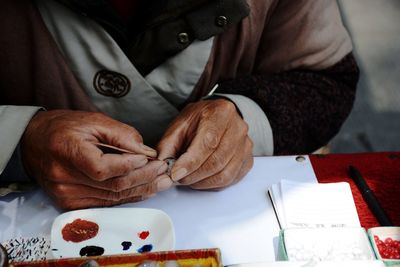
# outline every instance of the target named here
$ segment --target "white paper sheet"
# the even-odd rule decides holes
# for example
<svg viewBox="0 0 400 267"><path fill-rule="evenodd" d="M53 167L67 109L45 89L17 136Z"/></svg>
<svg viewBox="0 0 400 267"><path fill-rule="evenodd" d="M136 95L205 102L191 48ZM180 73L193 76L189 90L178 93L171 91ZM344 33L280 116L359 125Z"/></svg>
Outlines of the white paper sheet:
<svg viewBox="0 0 400 267"><path fill-rule="evenodd" d="M345 182L320 184L312 183L300 183L296 181L282 180L279 182L280 191L276 191L281 196L274 196L279 200L275 201L282 204L278 208L283 215L284 223L284 228L291 227L361 227L353 197L349 184Z"/></svg>
<svg viewBox="0 0 400 267"><path fill-rule="evenodd" d="M120 207L144 207L161 209L169 215L174 223L176 236L176 249L188 249L214 247L220 248L222 253L222 261L226 265L253 262L274 261L276 258L279 227L271 204L265 193L272 183L276 183L282 179L287 179L305 182L317 182L308 156L303 162L297 162L294 155L287 157L269 157L255 158L254 167L242 181L237 184L219 192L205 192L173 188L143 202L123 205ZM0 199L0 240L2 241L20 236L49 236L52 222L60 211L54 208L50 200L38 189L37 191L25 194L15 194Z"/></svg>

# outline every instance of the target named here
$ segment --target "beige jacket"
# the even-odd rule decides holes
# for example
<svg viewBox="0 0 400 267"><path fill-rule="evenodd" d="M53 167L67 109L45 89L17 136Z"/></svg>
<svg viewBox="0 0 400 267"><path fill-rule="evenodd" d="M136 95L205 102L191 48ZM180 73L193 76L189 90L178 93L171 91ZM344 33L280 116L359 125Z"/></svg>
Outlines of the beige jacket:
<svg viewBox="0 0 400 267"><path fill-rule="evenodd" d="M338 6L336 0L248 0L250 15L237 24L231 25L221 34L215 37L211 55L201 77L188 101L195 101L206 95L216 83L245 75L277 73L294 69L323 70L337 63L352 50L350 38L341 21ZM24 130L27 122L37 109L33 108L23 108L19 106L40 106L49 109L67 109L95 111L96 109L73 74L45 25L33 2L29 0L3 0L0 12L0 61L3 66L0 70L0 109L0 142L2 149L0 160L0 172L4 169ZM17 121L15 116L25 118ZM11 123L14 127L8 127Z"/></svg>

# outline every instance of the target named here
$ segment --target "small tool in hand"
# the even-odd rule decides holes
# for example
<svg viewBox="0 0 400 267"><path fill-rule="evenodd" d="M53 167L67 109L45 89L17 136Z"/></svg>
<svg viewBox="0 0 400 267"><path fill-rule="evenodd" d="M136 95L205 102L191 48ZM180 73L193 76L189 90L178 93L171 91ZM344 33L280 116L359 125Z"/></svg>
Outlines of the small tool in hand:
<svg viewBox="0 0 400 267"><path fill-rule="evenodd" d="M120 154L126 153L133 154L137 154L135 152L120 148L110 145L102 143L96 142L92 144L96 145L103 153ZM171 157L164 160L168 165L168 170L167 168L166 174L169 176L171 176L171 171L176 159ZM147 158L149 161L158 160L157 158L147 156Z"/></svg>
<svg viewBox="0 0 400 267"><path fill-rule="evenodd" d="M167 175L171 177L171 171L176 160L175 158L169 157L171 158L166 158L164 161L168 164Z"/></svg>
<svg viewBox="0 0 400 267"><path fill-rule="evenodd" d="M107 154L121 154L125 153L132 154L138 154L138 153L117 147L110 145L102 143L96 142L92 143L97 146L103 153ZM150 160L156 160L157 158L147 156L147 159Z"/></svg>

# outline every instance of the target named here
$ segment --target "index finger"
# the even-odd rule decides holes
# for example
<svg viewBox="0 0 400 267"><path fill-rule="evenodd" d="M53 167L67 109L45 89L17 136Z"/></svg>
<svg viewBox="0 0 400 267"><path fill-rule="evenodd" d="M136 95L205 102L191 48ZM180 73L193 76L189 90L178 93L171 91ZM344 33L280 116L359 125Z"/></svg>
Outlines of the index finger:
<svg viewBox="0 0 400 267"><path fill-rule="evenodd" d="M224 111L220 114L214 113L208 118L200 121L197 130L193 139L186 152L179 157L175 163L171 171L171 178L173 181L177 181L197 170L217 148L226 130L229 120L229 116Z"/></svg>
<svg viewBox="0 0 400 267"><path fill-rule="evenodd" d="M140 154L144 154L151 157L157 157L157 152L153 149L143 144L143 140L141 136L138 131L134 128L126 124L114 120L110 118L99 115L100 117L100 121L94 130L93 134L100 142L108 144Z"/></svg>
<svg viewBox="0 0 400 267"><path fill-rule="evenodd" d="M105 154L93 144L89 142L83 142L74 150L69 157L72 164L83 173L92 179L98 181L103 181L115 177L126 175L133 170L146 164L148 160L146 155L138 154L130 154L126 153L122 154Z"/></svg>

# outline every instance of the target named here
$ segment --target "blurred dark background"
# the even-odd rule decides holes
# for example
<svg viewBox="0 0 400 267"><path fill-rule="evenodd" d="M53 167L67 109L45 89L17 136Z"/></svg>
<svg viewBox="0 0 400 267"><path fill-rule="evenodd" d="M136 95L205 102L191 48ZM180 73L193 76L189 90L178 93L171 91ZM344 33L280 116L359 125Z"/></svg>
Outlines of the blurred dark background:
<svg viewBox="0 0 400 267"><path fill-rule="evenodd" d="M354 49L361 71L361 77L359 83L356 102L352 113L337 136L331 141L330 148L332 153L370 152L385 151L400 151L400 0L339 0L344 21L353 39Z"/></svg>

